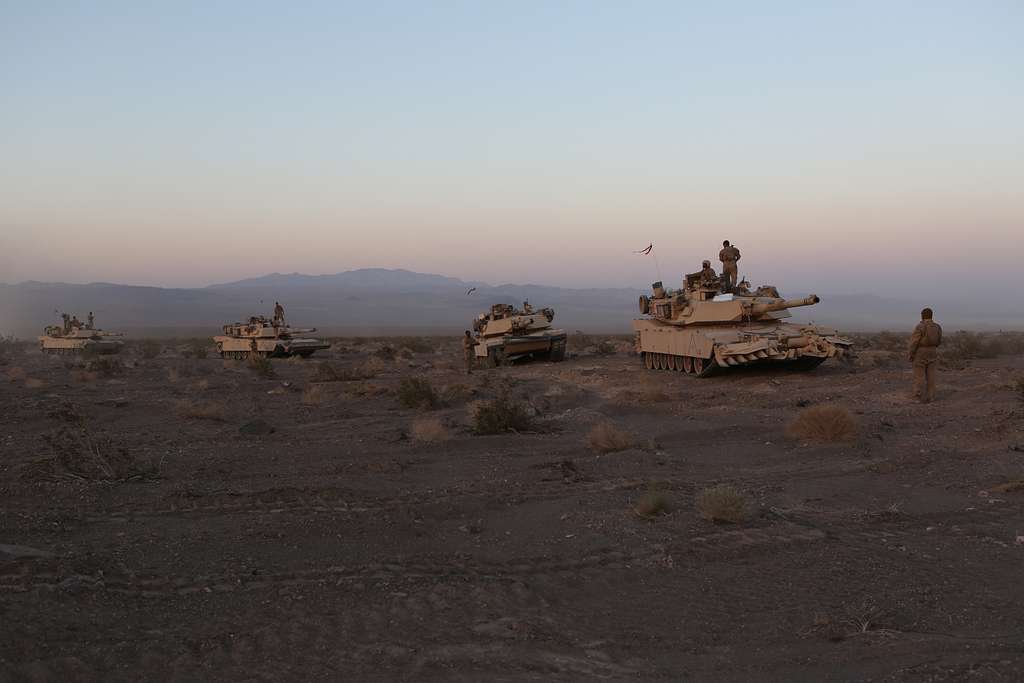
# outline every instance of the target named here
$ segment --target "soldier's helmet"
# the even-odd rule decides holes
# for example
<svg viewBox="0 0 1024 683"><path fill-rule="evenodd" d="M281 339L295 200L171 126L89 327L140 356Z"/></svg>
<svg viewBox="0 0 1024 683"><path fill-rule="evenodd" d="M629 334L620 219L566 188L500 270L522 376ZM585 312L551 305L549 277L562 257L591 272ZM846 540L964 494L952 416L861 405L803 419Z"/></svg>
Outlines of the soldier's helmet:
<svg viewBox="0 0 1024 683"><path fill-rule="evenodd" d="M709 267L710 267L710 262L709 260L705 260L702 262L702 266L706 268Z"/></svg>

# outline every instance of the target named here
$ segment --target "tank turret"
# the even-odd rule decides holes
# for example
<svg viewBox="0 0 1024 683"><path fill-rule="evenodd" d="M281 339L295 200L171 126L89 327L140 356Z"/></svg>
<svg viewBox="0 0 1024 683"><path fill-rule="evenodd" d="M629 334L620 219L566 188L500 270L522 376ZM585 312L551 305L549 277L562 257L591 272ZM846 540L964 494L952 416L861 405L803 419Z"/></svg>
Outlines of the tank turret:
<svg viewBox="0 0 1024 683"><path fill-rule="evenodd" d="M636 348L647 368L665 369L705 376L719 368L756 363L775 363L809 369L829 358L841 357L850 351L853 343L836 335L835 331L813 326L782 322L792 316L788 309L819 304L817 295L785 300L774 286L764 284L752 293L745 281L728 292L724 291L718 278L701 271L686 275L681 290L667 290L661 282L652 284L652 295L639 297L639 310L646 318L634 320Z"/></svg>
<svg viewBox="0 0 1024 683"><path fill-rule="evenodd" d="M488 313L480 313L473 322L472 328L479 344L474 348L478 364L491 367L508 362L525 359L545 359L558 362L564 359L567 334L562 330L551 329L555 313L551 308L536 309L525 301L521 310L508 304L493 304Z"/></svg>
<svg viewBox="0 0 1024 683"><path fill-rule="evenodd" d="M292 327L284 323L280 316L270 319L263 316L252 316L245 322L234 322L222 326L223 334L212 337L222 357L239 359L251 356L272 357L309 356L318 350L330 348L330 344L320 339L296 336L315 332L316 328L311 327L303 328Z"/></svg>

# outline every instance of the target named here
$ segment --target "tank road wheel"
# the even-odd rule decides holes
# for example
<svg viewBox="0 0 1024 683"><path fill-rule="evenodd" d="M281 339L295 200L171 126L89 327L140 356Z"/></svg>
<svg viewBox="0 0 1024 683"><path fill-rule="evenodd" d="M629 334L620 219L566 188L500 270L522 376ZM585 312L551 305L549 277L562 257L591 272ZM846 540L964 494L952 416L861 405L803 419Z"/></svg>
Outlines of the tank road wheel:
<svg viewBox="0 0 1024 683"><path fill-rule="evenodd" d="M667 354L667 369L671 371L675 371L676 366L676 362L674 354Z"/></svg>
<svg viewBox="0 0 1024 683"><path fill-rule="evenodd" d="M664 354L658 353L655 356L655 365L656 369L660 370L664 370Z"/></svg>
<svg viewBox="0 0 1024 683"><path fill-rule="evenodd" d="M712 374L716 367L715 359L706 359L695 357L693 362L694 374L698 377L706 377Z"/></svg>
<svg viewBox="0 0 1024 683"><path fill-rule="evenodd" d="M653 360L651 352L641 352L641 359L645 368L649 370L653 369Z"/></svg>

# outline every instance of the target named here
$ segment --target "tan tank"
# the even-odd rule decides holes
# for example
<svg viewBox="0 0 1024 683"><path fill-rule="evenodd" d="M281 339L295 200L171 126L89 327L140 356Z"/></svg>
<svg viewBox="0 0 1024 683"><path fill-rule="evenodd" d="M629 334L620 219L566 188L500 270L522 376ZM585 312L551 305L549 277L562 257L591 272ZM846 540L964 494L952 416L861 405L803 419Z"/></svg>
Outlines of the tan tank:
<svg viewBox="0 0 1024 683"><path fill-rule="evenodd" d="M490 312L480 314L473 323L473 329L479 343L475 348L477 364L485 368L525 359L542 359L556 362L564 360L567 335L563 330L552 329L551 325L555 312L550 308L535 310L528 302L524 302L522 311L508 304L492 304Z"/></svg>
<svg viewBox="0 0 1024 683"><path fill-rule="evenodd" d="M110 338L123 336L123 333L111 333L95 328L93 316L90 312L86 322L79 321L77 317L62 313L63 324L48 326L44 329L44 334L38 337L41 353L65 355L72 354L116 354L123 348L123 342Z"/></svg>
<svg viewBox="0 0 1024 683"><path fill-rule="evenodd" d="M330 344L320 339L299 337L298 335L315 332L317 328L294 328L287 325L281 320L269 320L262 316L253 316L245 323L237 322L223 326L224 334L213 337L221 356L225 358L244 358L254 355L264 357L286 357L295 356L308 357L316 351L329 348Z"/></svg>
<svg viewBox="0 0 1024 683"><path fill-rule="evenodd" d="M723 293L720 279L698 272L687 275L682 290L667 291L660 282L654 283L652 296L640 296L640 312L649 317L634 320L636 349L646 368L671 370L703 377L723 368L755 364L803 369L812 369L828 358L841 358L852 350L852 342L837 335L835 331L810 325L782 322L791 315L787 309L820 303L815 294L802 299L783 299L774 286L762 286L752 293L745 279L729 293Z"/></svg>

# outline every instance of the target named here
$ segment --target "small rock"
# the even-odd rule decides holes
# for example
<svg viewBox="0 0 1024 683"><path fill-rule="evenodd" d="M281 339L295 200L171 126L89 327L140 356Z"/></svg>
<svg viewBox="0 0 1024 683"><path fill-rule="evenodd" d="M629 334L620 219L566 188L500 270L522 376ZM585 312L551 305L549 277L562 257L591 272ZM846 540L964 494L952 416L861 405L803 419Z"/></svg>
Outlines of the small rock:
<svg viewBox="0 0 1024 683"><path fill-rule="evenodd" d="M41 550L26 546L4 544L0 544L0 560L5 559L38 558L46 558L55 557L52 552Z"/></svg>
<svg viewBox="0 0 1024 683"><path fill-rule="evenodd" d="M256 419L242 425L239 429L239 433L250 435L266 435L274 433L276 431L274 427L264 420L260 419Z"/></svg>

